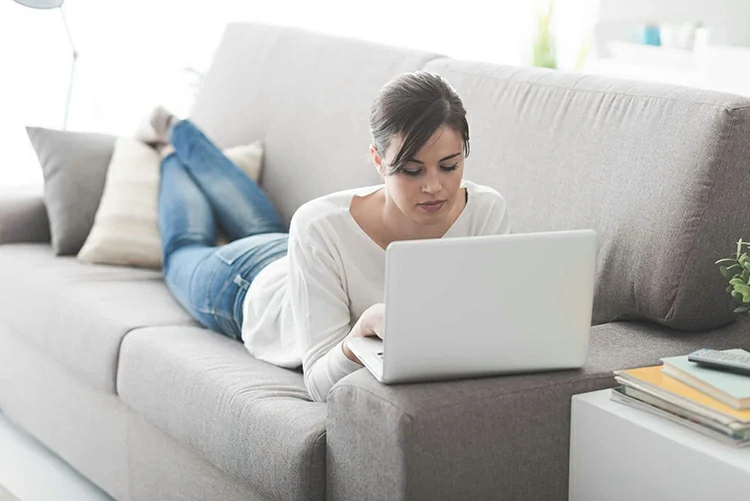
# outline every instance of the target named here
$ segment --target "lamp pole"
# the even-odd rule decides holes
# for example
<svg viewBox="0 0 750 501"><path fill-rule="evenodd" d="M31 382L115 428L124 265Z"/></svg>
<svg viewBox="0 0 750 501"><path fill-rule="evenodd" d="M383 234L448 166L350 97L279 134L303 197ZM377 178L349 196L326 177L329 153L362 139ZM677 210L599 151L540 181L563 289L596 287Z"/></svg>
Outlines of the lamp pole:
<svg viewBox="0 0 750 501"><path fill-rule="evenodd" d="M75 47L67 21L61 2L59 8L68 38L72 53L72 62L69 82L67 95L65 109L65 113L63 123L63 130L67 130L67 125L72 94L77 58L78 60L78 53Z"/></svg>
<svg viewBox="0 0 750 501"><path fill-rule="evenodd" d="M48 9L59 8L68 39L72 52L72 63L65 108L65 113L63 121L63 130L67 129L67 125L72 94L76 64L78 57L78 53L75 48L67 20L62 6L65 0L15 0L15 2L26 7L43 10Z"/></svg>

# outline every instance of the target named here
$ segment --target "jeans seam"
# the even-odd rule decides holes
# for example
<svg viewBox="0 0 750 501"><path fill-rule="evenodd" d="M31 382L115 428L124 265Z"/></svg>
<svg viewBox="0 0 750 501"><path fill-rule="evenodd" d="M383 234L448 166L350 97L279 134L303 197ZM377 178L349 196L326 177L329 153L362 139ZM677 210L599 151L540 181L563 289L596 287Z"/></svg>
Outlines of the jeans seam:
<svg viewBox="0 0 750 501"><path fill-rule="evenodd" d="M216 267L213 267L209 280L206 281L206 287L204 293L204 298L210 298L209 294L211 289L211 284L212 284L218 270ZM215 307L213 307L208 310L199 307L198 310L205 314L215 315ZM215 305L215 297L213 302Z"/></svg>
<svg viewBox="0 0 750 501"><path fill-rule="evenodd" d="M224 319L232 319L227 317L227 316L223 314L215 307L218 302L219 298L223 299L224 295L230 293L227 289L235 285L233 281L226 284L219 292L214 300L214 306L211 313L215 317L220 317ZM231 303L234 304L234 302Z"/></svg>

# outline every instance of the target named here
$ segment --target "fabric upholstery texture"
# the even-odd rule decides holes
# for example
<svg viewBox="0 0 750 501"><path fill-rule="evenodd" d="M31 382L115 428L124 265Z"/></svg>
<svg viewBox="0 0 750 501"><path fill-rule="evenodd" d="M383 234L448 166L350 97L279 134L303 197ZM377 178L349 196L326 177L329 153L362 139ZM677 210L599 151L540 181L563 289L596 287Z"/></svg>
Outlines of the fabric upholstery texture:
<svg viewBox="0 0 750 501"><path fill-rule="evenodd" d="M99 134L64 131L34 127L27 127L27 132L41 164L44 178L44 198L49 218L52 246L57 255L76 255L83 245L91 229L104 187L106 174L111 157L115 140L115 136Z"/></svg>
<svg viewBox="0 0 750 501"><path fill-rule="evenodd" d="M125 403L166 433L199 452L221 469L253 486L257 493L270 499L298 500L323 499L325 495L325 432L326 404L312 403L305 389L301 374L256 360L248 354L243 344L205 329L180 327L160 327L135 330L123 340L118 371L118 393Z"/></svg>
<svg viewBox="0 0 750 501"><path fill-rule="evenodd" d="M724 348L750 346L748 320L718 330L700 333L677 331L644 323L611 323L593 328L589 360L584 369L443 382L386 386L379 384L367 371L359 371L343 379L329 394L327 436L327 478L330 500L361 500L426 501L464 499L475 501L530 499L563 501L567 499L570 397L574 394L615 386L612 370L658 364L660 357L687 353L701 347Z"/></svg>
<svg viewBox="0 0 750 501"><path fill-rule="evenodd" d="M251 24L230 24L189 116L215 141L222 146L262 139L266 148L262 186L287 224L296 209L305 202L333 191L380 183L370 155L369 109L381 86L400 73L417 70L437 55L357 40L322 35L306 31Z"/></svg>
<svg viewBox="0 0 750 501"><path fill-rule="evenodd" d="M116 395L100 391L72 373L69 369L32 344L19 333L11 331L4 322L0 322L0 412L20 428L34 437L116 499L127 500L127 440L126 417L129 412Z"/></svg>
<svg viewBox="0 0 750 501"><path fill-rule="evenodd" d="M713 262L733 252L736 240L746 233L750 204L737 204L750 190L750 140L750 98L665 85L625 81L532 68L525 69L443 59L430 62L425 68L445 76L463 97L471 123L472 152L467 162L465 177L495 187L506 197L513 221L514 233L594 227L600 238L594 322L598 324L616 320L649 319L678 329L701 330L720 326L733 320L733 302L725 291L726 283Z"/></svg>
<svg viewBox="0 0 750 501"><path fill-rule="evenodd" d="M0 244L28 242L50 242L49 222L44 202L43 189L40 185L16 188L8 188L0 190Z"/></svg>
<svg viewBox="0 0 750 501"><path fill-rule="evenodd" d="M0 276L5 286L0 287L0 319L15 332L96 388L108 392L114 392L117 361L121 341L128 332L138 327L160 325L197 325L173 298L164 284L162 276L158 271L109 266L84 264L72 257L56 257L46 244L13 244L0 246Z"/></svg>
<svg viewBox="0 0 750 501"><path fill-rule="evenodd" d="M130 499L134 501L206 501L210 500L233 501L276 501L257 494L253 486L246 484L238 477L230 475L209 462L201 453L164 433L140 415L131 412L128 421L128 435L129 439L128 460L131 482L129 486Z"/></svg>

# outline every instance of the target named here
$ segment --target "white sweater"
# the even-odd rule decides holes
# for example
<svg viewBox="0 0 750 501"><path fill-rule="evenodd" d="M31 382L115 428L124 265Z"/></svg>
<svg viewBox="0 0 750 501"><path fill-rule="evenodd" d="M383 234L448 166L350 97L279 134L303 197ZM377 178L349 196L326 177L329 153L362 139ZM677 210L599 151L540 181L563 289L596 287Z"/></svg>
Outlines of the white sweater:
<svg viewBox="0 0 750 501"><path fill-rule="evenodd" d="M292 368L302 366L306 386L314 401L325 401L329 391L338 380L363 367L345 357L341 344L364 311L371 306L384 301L385 251L368 236L351 216L350 207L354 195L363 196L384 188L380 185L334 193L311 201L298 208L291 221L288 255L276 261L261 271L250 286L243 305L244 315L242 334L245 346L255 358L283 367ZM510 226L505 202L500 194L491 188L464 181L469 196L465 208L443 238L510 233Z"/></svg>

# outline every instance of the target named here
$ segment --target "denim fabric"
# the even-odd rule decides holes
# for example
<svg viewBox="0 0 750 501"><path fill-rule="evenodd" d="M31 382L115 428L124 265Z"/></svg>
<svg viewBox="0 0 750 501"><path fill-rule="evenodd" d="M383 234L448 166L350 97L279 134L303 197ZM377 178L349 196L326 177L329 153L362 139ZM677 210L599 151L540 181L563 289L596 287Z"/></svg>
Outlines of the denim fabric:
<svg viewBox="0 0 750 501"><path fill-rule="evenodd" d="M263 268L287 253L288 232L269 199L253 180L234 164L191 122L184 120L175 124L171 131L171 141L175 151L162 160L159 206L159 225L163 248L165 281L172 294L191 315L206 327L240 340L243 317L242 305L249 286ZM232 242L223 246L215 246L219 224Z"/></svg>

